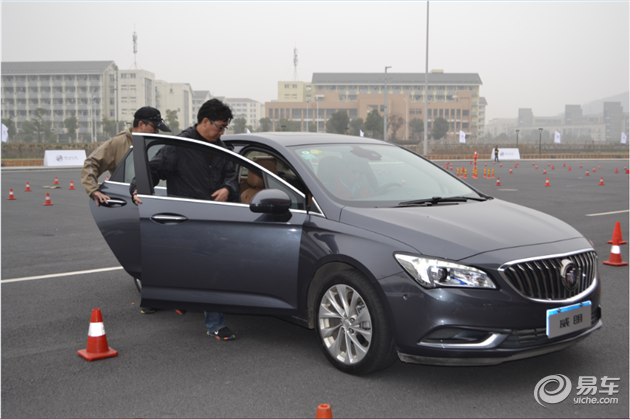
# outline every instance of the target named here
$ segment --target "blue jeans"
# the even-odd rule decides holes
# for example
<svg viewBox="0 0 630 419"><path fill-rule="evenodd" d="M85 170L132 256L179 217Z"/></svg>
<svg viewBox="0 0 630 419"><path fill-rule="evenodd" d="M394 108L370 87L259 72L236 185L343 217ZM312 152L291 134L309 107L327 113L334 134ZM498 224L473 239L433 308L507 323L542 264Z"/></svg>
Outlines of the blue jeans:
<svg viewBox="0 0 630 419"><path fill-rule="evenodd" d="M212 333L221 329L222 328L227 326L226 322L225 322L223 314L218 312L204 312L205 318L205 324L209 332Z"/></svg>

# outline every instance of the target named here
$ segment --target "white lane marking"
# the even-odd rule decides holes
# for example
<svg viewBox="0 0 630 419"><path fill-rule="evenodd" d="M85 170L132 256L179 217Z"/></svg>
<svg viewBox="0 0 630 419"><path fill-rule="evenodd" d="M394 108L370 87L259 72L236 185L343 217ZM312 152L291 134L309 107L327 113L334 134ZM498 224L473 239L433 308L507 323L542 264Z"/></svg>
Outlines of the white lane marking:
<svg viewBox="0 0 630 419"><path fill-rule="evenodd" d="M591 214L586 214L586 216L597 216L604 215L615 214L620 213L629 212L630 210L623 210L619 211L616 211L603 213Z"/></svg>
<svg viewBox="0 0 630 419"><path fill-rule="evenodd" d="M106 268L90 270L70 272L64 273L45 275L39 276L26 277L11 279L4 279L0 281L2 283L16 282L32 280L49 278L56 277L78 275L110 271L124 269L121 267L114 267L110 268Z"/></svg>

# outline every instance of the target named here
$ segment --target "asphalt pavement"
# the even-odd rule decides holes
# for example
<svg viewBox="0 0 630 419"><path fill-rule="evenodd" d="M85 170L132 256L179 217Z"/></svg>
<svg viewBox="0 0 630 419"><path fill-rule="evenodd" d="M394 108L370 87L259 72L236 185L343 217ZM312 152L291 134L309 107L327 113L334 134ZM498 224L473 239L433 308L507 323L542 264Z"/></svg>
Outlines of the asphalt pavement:
<svg viewBox="0 0 630 419"><path fill-rule="evenodd" d="M602 291L603 328L576 345L556 353L489 367L443 367L414 365L398 362L386 370L359 378L341 373L328 363L318 347L314 332L273 317L226 315L229 326L238 334L235 341L222 342L206 337L201 311L181 316L170 310L143 316L139 311L140 299L131 279L122 269L72 275L68 273L119 266L92 219L78 169L36 170L1 170L2 308L2 372L1 413L3 417L314 417L319 403L330 403L334 417L629 417L628 267L613 267L601 264L609 259L614 222L620 221L623 238L629 240L629 179L624 170L629 160L537 160L538 169L529 161L501 163L479 161L480 178L466 180L469 184L494 197L546 212L567 222L592 241L598 254ZM88 362L76 354L85 347L92 308L101 308L109 346L119 351L118 357ZM619 398L616 404L586 405L573 403L580 376L619 378L617 393L596 396ZM544 377L556 374L566 375L574 385L568 400L542 408L534 398L534 388ZM14 282L10 279L54 274L65 275ZM495 170L495 178L483 179L484 163ZM467 160L457 160L452 165L472 169ZM622 245L622 259L628 261L628 245ZM47 191L54 206L43 206ZM12 187L16 200L6 200ZM57 175L60 189L51 189ZM67 190L72 179L77 190ZM31 192L24 192L26 182L30 182Z"/></svg>

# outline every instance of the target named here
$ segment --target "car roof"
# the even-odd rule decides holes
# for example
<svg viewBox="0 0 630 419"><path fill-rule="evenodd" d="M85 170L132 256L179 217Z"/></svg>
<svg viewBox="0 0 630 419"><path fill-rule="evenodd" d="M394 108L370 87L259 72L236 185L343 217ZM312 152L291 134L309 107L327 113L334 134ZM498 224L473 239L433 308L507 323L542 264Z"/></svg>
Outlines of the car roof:
<svg viewBox="0 0 630 419"><path fill-rule="evenodd" d="M276 148L320 144L366 144L393 145L384 141L370 138L336 134L300 132L265 132L263 133L239 134L221 136L221 140L227 143L232 142L256 142Z"/></svg>

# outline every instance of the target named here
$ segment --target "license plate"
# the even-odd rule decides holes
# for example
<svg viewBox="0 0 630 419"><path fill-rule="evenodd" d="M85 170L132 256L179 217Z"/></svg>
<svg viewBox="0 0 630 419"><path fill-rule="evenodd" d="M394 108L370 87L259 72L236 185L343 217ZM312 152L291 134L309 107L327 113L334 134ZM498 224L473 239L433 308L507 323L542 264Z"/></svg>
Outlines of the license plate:
<svg viewBox="0 0 630 419"><path fill-rule="evenodd" d="M553 338L574 332L591 326L591 301L586 301L580 303L564 307L547 310L546 317L546 330L548 338Z"/></svg>

